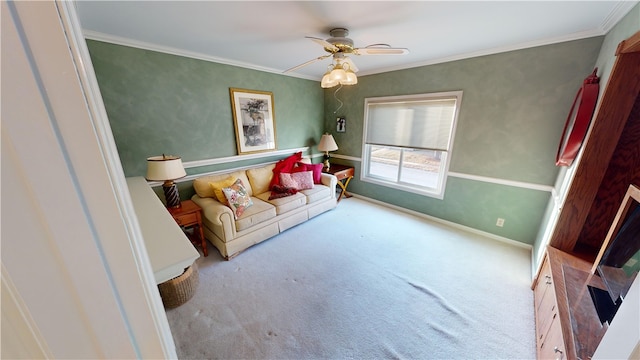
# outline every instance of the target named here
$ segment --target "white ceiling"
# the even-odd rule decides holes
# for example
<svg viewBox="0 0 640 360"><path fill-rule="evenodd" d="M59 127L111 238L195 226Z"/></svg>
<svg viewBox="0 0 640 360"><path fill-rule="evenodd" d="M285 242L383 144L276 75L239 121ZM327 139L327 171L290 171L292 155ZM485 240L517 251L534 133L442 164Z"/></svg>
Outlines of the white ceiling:
<svg viewBox="0 0 640 360"><path fill-rule="evenodd" d="M326 39L331 28L347 27L356 47L382 43L410 49L410 54L401 56L352 56L359 69L358 76L448 61L606 34L639 1L193 1L79 1L76 7L87 38L135 46L278 73L327 53L321 46L305 37L310 36ZM318 80L331 62L328 58L297 70L289 75Z"/></svg>

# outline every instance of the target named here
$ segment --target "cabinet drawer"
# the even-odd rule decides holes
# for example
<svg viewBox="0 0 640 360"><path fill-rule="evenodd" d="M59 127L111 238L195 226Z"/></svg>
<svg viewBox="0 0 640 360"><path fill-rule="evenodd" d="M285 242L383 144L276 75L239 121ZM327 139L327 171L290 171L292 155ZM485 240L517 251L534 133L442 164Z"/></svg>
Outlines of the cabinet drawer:
<svg viewBox="0 0 640 360"><path fill-rule="evenodd" d="M553 291L553 280L549 263L547 255L545 256L541 270L535 286L534 293L534 304L536 311L539 309L541 301L544 299L547 291ZM555 294L552 295L555 297Z"/></svg>
<svg viewBox="0 0 640 360"><path fill-rule="evenodd" d="M186 214L176 217L175 219L178 224L182 226L186 226L194 224L197 224L198 222L197 214L195 213L189 213L191 214Z"/></svg>
<svg viewBox="0 0 640 360"><path fill-rule="evenodd" d="M552 322L548 331L541 342L538 347L538 359L566 359L566 354L561 326L559 319L556 317Z"/></svg>
<svg viewBox="0 0 640 360"><path fill-rule="evenodd" d="M547 297L543 302L538 316L536 320L536 326L537 342L539 346L542 343L550 330L551 325L558 319L558 314L556 301L555 297Z"/></svg>
<svg viewBox="0 0 640 360"><path fill-rule="evenodd" d="M337 180L341 180L354 176L354 171L352 167L351 169L347 169L342 171L336 172L334 175L336 176Z"/></svg>

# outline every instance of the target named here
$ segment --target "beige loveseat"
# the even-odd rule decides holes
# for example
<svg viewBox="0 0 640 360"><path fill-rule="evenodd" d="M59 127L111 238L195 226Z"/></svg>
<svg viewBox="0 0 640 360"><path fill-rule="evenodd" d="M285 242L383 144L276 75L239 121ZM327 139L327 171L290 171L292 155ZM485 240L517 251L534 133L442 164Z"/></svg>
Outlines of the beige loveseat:
<svg viewBox="0 0 640 360"><path fill-rule="evenodd" d="M227 173L203 176L194 180L193 185L196 193L191 199L203 209L203 221L205 237L216 247L224 258L228 260L242 251L255 244L259 243L311 218L336 207L336 197L335 192L337 181L335 176L328 174L321 173L321 184L314 184L313 189L301 190L295 194L280 198L269 200L271 193L269 186L272 178L275 164ZM217 200L210 184L224 180L230 176L241 180L253 203L236 221L230 207Z"/></svg>

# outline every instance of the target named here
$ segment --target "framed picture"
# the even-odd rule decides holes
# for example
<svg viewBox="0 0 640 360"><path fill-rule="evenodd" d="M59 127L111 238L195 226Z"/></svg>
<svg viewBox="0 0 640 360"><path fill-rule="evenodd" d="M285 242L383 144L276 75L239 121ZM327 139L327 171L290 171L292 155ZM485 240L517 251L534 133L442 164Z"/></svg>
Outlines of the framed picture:
<svg viewBox="0 0 640 360"><path fill-rule="evenodd" d="M273 106L273 94L270 92L250 90L234 88L230 88L230 92L238 153L243 154L267 151L272 151L276 149L276 140L275 125Z"/></svg>
<svg viewBox="0 0 640 360"><path fill-rule="evenodd" d="M346 118L344 117L338 117L336 120L336 131L342 133L346 132Z"/></svg>

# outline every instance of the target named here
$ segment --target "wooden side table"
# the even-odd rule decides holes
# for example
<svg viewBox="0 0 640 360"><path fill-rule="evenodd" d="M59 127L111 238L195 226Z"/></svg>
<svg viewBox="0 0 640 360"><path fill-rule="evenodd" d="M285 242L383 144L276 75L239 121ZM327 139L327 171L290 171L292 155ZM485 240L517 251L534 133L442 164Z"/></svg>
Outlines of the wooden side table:
<svg viewBox="0 0 640 360"><path fill-rule="evenodd" d="M191 200L186 200L181 202L181 208L168 208L169 211L174 219L183 230L193 227L193 236L188 236L193 244L201 246L205 257L208 256L208 251L205 238L203 234L202 215L202 209Z"/></svg>
<svg viewBox="0 0 640 360"><path fill-rule="evenodd" d="M353 167L336 164L332 164L328 170L323 167L323 172L336 176L339 185L341 189L341 192L339 196L337 201L340 201L343 195L347 198L352 196L347 192L347 188L349 183L354 175L354 169Z"/></svg>

